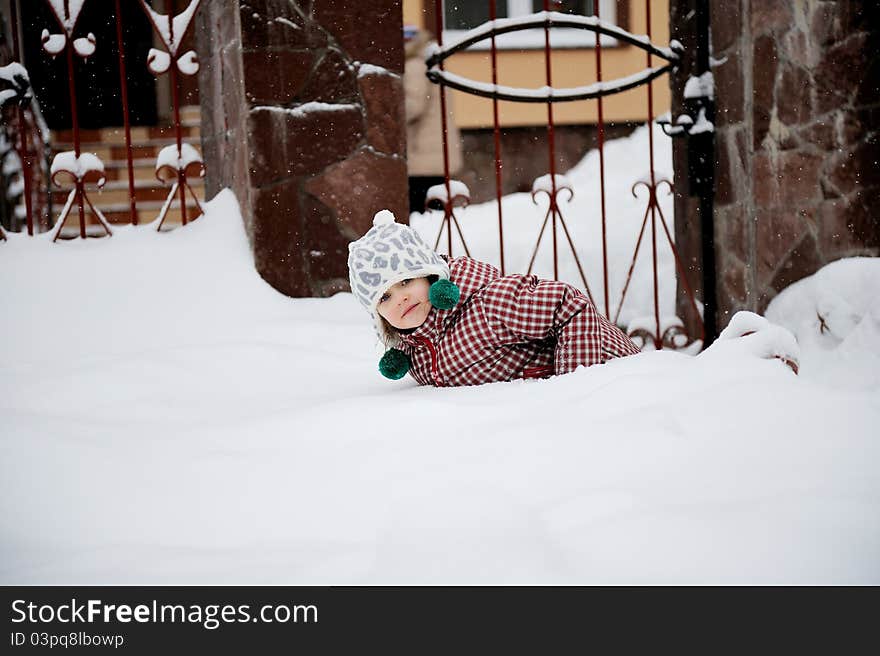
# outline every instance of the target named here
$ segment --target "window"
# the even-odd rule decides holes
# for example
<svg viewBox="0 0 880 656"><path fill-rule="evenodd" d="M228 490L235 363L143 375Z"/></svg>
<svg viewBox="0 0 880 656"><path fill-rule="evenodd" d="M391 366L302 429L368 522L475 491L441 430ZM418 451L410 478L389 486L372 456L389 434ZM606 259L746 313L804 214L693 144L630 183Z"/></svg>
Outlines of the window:
<svg viewBox="0 0 880 656"><path fill-rule="evenodd" d="M582 15L593 15L593 0L551 0L548 4L549 10L564 13ZM538 12L543 11L543 0L532 0L532 12Z"/></svg>
<svg viewBox="0 0 880 656"><path fill-rule="evenodd" d="M445 12L445 30L468 30L478 26L490 19L488 1L463 0L446 0L444 8ZM503 18L508 16L507 0L496 0L496 17Z"/></svg>
<svg viewBox="0 0 880 656"><path fill-rule="evenodd" d="M444 0L444 44L459 37L466 31L475 28L489 20L489 0ZM549 10L576 15L591 15L595 13L594 6L598 3L603 21L616 23L616 0L549 0ZM502 49L531 49L544 47L544 32L541 28L499 35L496 39L497 46ZM574 48L595 47L595 36L592 32L571 28L556 28L551 30L551 46L555 48ZM543 0L496 0L496 18L515 18L543 11ZM470 47L476 50L490 48L490 41L486 40ZM615 45L617 40L602 35L602 46Z"/></svg>

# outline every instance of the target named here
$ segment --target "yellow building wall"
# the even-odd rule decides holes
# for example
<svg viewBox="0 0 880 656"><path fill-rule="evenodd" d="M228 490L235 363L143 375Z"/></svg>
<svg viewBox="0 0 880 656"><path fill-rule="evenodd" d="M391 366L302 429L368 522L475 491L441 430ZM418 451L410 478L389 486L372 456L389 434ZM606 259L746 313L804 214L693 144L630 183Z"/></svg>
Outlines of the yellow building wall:
<svg viewBox="0 0 880 656"><path fill-rule="evenodd" d="M498 50L498 84L524 88L539 88L546 85L544 50ZM597 81L595 49L552 50L551 63L552 86L559 89L586 85ZM604 122L645 121L648 117L647 85L635 89L605 97L603 101ZM628 45L602 48L602 79L606 82L647 69L647 55L644 50ZM485 128L493 125L491 100L449 89L449 95L452 99L456 122L460 128ZM488 51L459 52L445 61L446 70L469 79L491 83L491 59ZM526 126L547 124L547 104L516 103L500 101L499 116L503 126ZM554 122L561 124L595 123L598 119L598 102L594 100L554 103ZM651 0L651 41L656 45L667 46L669 41L668 18L668 0ZM669 111L670 103L668 76L664 75L651 82L653 94L653 113L655 117ZM647 34L645 3L641 0L630 0L629 5L629 31L636 35ZM403 19L405 23L424 26L423 3L434 0L403 0ZM653 56L651 66L663 66L663 60Z"/></svg>

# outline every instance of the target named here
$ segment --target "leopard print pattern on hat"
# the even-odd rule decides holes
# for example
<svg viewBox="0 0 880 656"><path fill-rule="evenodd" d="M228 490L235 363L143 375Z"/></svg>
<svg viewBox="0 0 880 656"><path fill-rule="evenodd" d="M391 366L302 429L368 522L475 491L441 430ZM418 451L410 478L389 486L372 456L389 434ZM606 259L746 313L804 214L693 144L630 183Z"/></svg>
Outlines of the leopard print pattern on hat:
<svg viewBox="0 0 880 656"><path fill-rule="evenodd" d="M351 290L361 304L372 316L379 336L384 337L376 308L381 295L391 286L403 280L434 275L444 279L450 278L448 264L410 227L396 222L393 214L387 210L382 210L374 216L373 226L363 237L349 244L349 255L348 262Z"/></svg>

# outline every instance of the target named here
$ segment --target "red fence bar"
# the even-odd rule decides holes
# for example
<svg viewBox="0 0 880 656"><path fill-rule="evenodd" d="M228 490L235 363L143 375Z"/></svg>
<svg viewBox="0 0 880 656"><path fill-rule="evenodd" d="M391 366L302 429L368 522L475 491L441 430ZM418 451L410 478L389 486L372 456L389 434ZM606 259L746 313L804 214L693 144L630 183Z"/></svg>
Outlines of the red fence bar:
<svg viewBox="0 0 880 656"><path fill-rule="evenodd" d="M552 226L554 279L558 279L557 235L556 230L556 213L554 208L557 191L555 169L555 141L553 107L552 96L547 99L547 108L548 122L547 126L549 165L551 188L550 206L553 214ZM552 89L552 68L550 44L550 22L544 24L544 53L546 86ZM549 0L543 0L543 8L545 12L549 11Z"/></svg>
<svg viewBox="0 0 880 656"><path fill-rule="evenodd" d="M69 38L73 35L68 35L68 41L65 47L68 71L70 104L71 110L71 116L74 138L74 150L77 161L81 155L80 144L80 138L77 107L74 78L73 57L72 49ZM76 196L78 209L80 230L80 236L83 240L86 238L83 196L83 185L78 175L76 181ZM67 2L65 4L65 13L68 12Z"/></svg>
<svg viewBox="0 0 880 656"><path fill-rule="evenodd" d="M656 330L654 337L655 345L657 349L661 348L662 343L659 314L659 289L657 264L656 223L656 209L657 205L654 160L654 148L652 122L654 118L653 101L653 87L651 82L646 85L648 102L648 115L649 159L651 191L650 200L652 251L652 256L654 295L655 324ZM645 0L646 12L646 33L650 42L651 34L651 0ZM650 51L646 51L646 63L650 70L652 62L652 56Z"/></svg>
<svg viewBox="0 0 880 656"><path fill-rule="evenodd" d="M505 272L503 229L502 190L502 165L500 135L500 126L498 108L498 98L493 96L493 122L494 156L496 191L496 195L498 216L500 269L503 276ZM497 51L494 33L491 39L491 60L492 82L493 86L497 86ZM496 0L490 0L490 20L494 21L497 17Z"/></svg>
<svg viewBox="0 0 880 656"><path fill-rule="evenodd" d="M599 96L597 100L598 121L597 136L599 155L600 179L600 192L603 264L603 281L605 312L605 317L610 317L608 270L607 245L606 214L604 145L604 130L603 97ZM596 70L597 83L602 84L602 48L600 34L595 32ZM601 19L600 12L601 0L595 0L594 5L594 11L597 19Z"/></svg>
<svg viewBox="0 0 880 656"><path fill-rule="evenodd" d="M452 210L452 195L450 185L449 156L448 147L448 122L445 87L441 84L440 90L442 141L444 172L444 182L446 190L446 201L444 205L444 216L443 223L447 229L448 247L447 254L452 257L452 232L450 221ZM437 44L441 48L443 44L443 28L444 20L442 0L435 0L435 24ZM442 62L440 66L443 71Z"/></svg>
<svg viewBox="0 0 880 656"><path fill-rule="evenodd" d="M141 5L154 29L167 49L167 53L152 49L148 58L148 67L157 77L169 70L172 93L172 102L176 142L176 166L168 162L162 151L157 158L156 177L164 183L176 178L167 197L159 216L157 230L161 230L171 201L175 193L179 194L182 224L187 225L186 200L186 191L188 188L199 212L202 212L198 199L187 181L187 176L197 171L200 176L204 176L204 167L201 157L191 145L187 144L186 150L183 143L180 116L179 82L178 74L193 75L198 72L198 64L194 50L181 54L180 47L192 24L192 20L202 0L191 0L186 9L176 16L166 16L154 11L145 0L139 0ZM179 24L179 34L175 34L175 23Z"/></svg>
<svg viewBox="0 0 880 656"><path fill-rule="evenodd" d="M112 231L100 211L95 208L88 198L85 188L86 182L95 182L100 188L105 182L103 163L96 157L82 158L73 62L74 50L79 57L85 59L94 52L95 40L91 34L87 37L74 40L73 36L84 2L72 9L66 1L62 7L63 15L58 13L58 7L50 2L50 8L64 34L52 35L44 29L43 48L52 57L60 52L56 37L61 37L67 61L69 97L71 106L71 117L74 140L73 163L68 156L71 152L59 153L54 158L51 171L51 181L60 186L60 174L67 174L74 182L74 188L70 193L55 228L52 241L57 240L69 215L74 198L77 204L81 239L86 239L85 218L85 204L88 203L90 209L103 227L107 236L112 236Z"/></svg>
<svg viewBox="0 0 880 656"><path fill-rule="evenodd" d="M122 23L120 0L115 0L115 11L120 84L127 158L131 221L132 225L138 225L138 218L135 195L133 158L131 136L127 81L123 40Z"/></svg>

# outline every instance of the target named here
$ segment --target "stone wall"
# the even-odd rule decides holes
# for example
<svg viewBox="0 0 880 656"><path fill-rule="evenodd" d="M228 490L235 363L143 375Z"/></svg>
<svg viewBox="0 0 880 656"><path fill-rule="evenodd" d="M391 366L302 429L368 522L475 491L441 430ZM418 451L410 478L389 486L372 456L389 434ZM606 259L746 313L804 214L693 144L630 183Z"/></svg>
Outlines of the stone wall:
<svg viewBox="0 0 880 656"><path fill-rule="evenodd" d="M407 193L402 75L403 65L401 0L362 0L354 4L340 0L250 0L230 3L223 0L203 0L196 24L200 71L203 145L207 172L207 197L229 186L237 195L259 274L276 289L290 296L328 295L347 288L347 244L369 229L374 213L388 207L402 220L406 215Z"/></svg>
<svg viewBox="0 0 880 656"><path fill-rule="evenodd" d="M825 2L814 0L712 0L710 4L716 104L716 192L714 212L719 302L719 325L723 327L731 313L741 308L761 312L779 291L829 262L849 255L880 255L880 183L877 172L878 149L877 132L880 103L878 84L878 21L876 4L852 0ZM676 208L682 224L693 223L694 202L682 198ZM672 0L672 21L687 16L694 0ZM675 181L683 170L678 158Z"/></svg>

